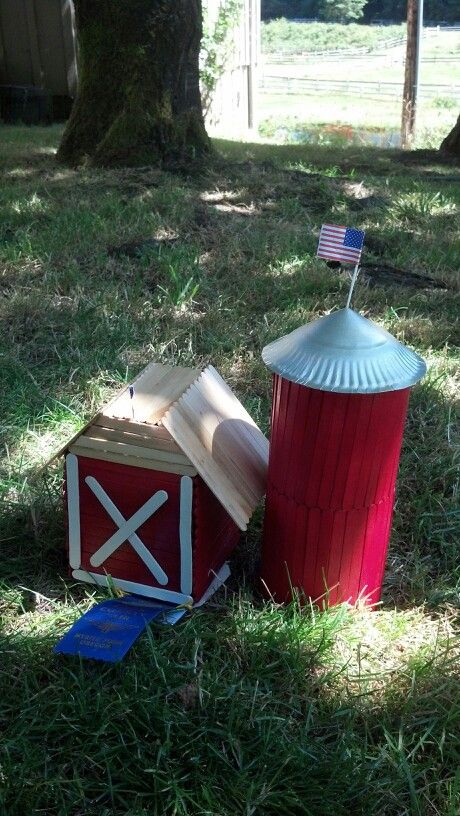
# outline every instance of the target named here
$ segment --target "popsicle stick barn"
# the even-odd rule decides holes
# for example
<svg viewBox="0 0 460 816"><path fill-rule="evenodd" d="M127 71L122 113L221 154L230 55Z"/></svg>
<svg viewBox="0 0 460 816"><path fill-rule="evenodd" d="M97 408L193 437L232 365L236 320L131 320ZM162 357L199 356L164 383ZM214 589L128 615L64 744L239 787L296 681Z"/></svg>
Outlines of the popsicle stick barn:
<svg viewBox="0 0 460 816"><path fill-rule="evenodd" d="M214 367L197 369L151 364L56 454L64 453L69 560L73 578L101 585L111 582L122 590L173 603L196 603L208 596L261 497L267 493L260 582L275 601L285 602L297 587L305 598L326 599L328 604L361 600L374 605L380 597L394 504L396 479L410 388L427 370L423 360L380 327L347 307L300 328L263 348L263 359L273 374L270 456L268 441Z"/></svg>
<svg viewBox="0 0 460 816"><path fill-rule="evenodd" d="M65 454L65 486L68 527L69 560L73 578L105 586L110 582L122 590L174 603L199 601L223 566L264 492L269 443L226 383L211 365L204 370L150 364L135 381L104 408L56 455Z"/></svg>

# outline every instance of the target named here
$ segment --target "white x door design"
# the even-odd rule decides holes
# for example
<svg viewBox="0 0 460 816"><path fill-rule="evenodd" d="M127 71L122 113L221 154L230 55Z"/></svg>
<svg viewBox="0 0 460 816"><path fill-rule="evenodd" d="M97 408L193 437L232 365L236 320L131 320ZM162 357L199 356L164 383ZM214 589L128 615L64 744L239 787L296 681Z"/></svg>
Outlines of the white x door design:
<svg viewBox="0 0 460 816"><path fill-rule="evenodd" d="M156 580L164 588L170 579L136 532L168 499L167 491L159 490L140 507L130 518L126 519L98 481L93 476L86 476L85 482L118 528L97 550L90 558L90 564L97 569L126 541L128 541ZM190 477L182 476L180 488L180 513L179 526L181 593L115 578L111 579L114 584L124 590L178 603L191 600L192 582L192 497L193 483ZM69 529L69 558L74 578L103 585L108 585L107 575L89 572L81 568L81 539L78 459L73 453L66 457L68 515Z"/></svg>
<svg viewBox="0 0 460 816"><path fill-rule="evenodd" d="M168 495L165 490L158 491L133 515L127 521L96 479L92 477L86 477L85 481L119 529L94 553L90 560L91 566L98 567L108 558L127 540L129 541L139 556L156 579L162 585L167 585L168 577L156 560L138 536L135 531L167 501Z"/></svg>

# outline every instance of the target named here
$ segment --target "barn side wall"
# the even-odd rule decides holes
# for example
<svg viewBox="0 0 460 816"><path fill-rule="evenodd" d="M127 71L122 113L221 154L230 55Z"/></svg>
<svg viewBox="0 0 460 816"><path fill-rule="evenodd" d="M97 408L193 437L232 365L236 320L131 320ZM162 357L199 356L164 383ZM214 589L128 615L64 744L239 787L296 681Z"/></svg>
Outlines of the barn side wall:
<svg viewBox="0 0 460 816"><path fill-rule="evenodd" d="M257 128L257 88L260 47L260 25L261 13L260 0L242 0L239 23L232 32L228 58L225 72L218 82L210 109L206 117L206 124L209 131L218 135L240 135L249 129ZM203 5L207 4L210 14L217 15L220 0L204 0Z"/></svg>
<svg viewBox="0 0 460 816"><path fill-rule="evenodd" d="M31 85L48 90L55 96L74 96L77 82L73 5L71 0L0 0L0 85Z"/></svg>
<svg viewBox="0 0 460 816"><path fill-rule="evenodd" d="M29 85L45 89L58 99L72 98L76 95L77 75L74 15L72 0L0 0L0 85ZM260 44L260 0L242 0L239 23L232 33L225 72L218 83L205 121L210 134L241 135L257 125L256 94ZM221 2L226 0L203 0L203 5L207 5L211 17L215 19Z"/></svg>

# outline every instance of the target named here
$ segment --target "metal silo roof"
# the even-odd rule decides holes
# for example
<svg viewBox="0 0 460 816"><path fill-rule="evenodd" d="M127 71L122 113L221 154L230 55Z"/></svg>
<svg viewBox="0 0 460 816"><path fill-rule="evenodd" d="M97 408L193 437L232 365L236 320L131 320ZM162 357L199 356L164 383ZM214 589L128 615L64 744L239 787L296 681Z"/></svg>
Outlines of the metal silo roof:
<svg viewBox="0 0 460 816"><path fill-rule="evenodd" d="M268 368L288 380L324 391L343 393L376 393L407 388L422 378L426 371L426 364L422 358L397 340L387 331L351 309L347 308L330 314L299 328L266 346L262 352L263 359Z"/></svg>

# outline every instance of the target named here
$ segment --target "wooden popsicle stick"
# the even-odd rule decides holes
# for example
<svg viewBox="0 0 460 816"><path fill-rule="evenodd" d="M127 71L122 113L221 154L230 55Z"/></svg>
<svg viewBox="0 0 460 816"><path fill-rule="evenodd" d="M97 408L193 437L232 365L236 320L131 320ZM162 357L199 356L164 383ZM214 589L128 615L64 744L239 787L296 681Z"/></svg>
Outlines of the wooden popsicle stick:
<svg viewBox="0 0 460 816"><path fill-rule="evenodd" d="M122 431L92 425L84 435L84 439L90 439L125 444L131 444L135 446L161 451L165 451L170 453L183 456L179 447L173 440L167 440L151 436L141 435L127 431Z"/></svg>
<svg viewBox="0 0 460 816"><path fill-rule="evenodd" d="M253 509L235 488L228 477L217 464L196 434L190 427L188 414L183 412L182 407L178 403L170 409L165 420L165 425L172 434L180 446L186 448L190 459L204 480L232 517L241 530L245 530Z"/></svg>
<svg viewBox="0 0 460 816"><path fill-rule="evenodd" d="M190 466L170 463L147 459L141 457L118 454L100 450L89 449L78 440L69 448L69 452L84 457L123 465L136 467L168 473L183 475L187 475L193 477L197 475L197 471L193 465Z"/></svg>
<svg viewBox="0 0 460 816"><path fill-rule="evenodd" d="M130 419L122 419L115 417L108 416L104 414L99 414L92 423L94 426L117 430L124 432L136 433L151 438L174 441L168 431L160 424L152 424L145 422L137 422Z"/></svg>
<svg viewBox="0 0 460 816"><path fill-rule="evenodd" d="M268 464L268 456L269 444L267 439L253 422L245 410L239 412L240 416L235 412L225 411L220 400L220 396L208 388L201 377L184 394L179 401L180 405L187 404L193 407L193 411L202 417L202 423L199 424L212 433L221 423L226 422L226 432L228 436L233 438L234 444L241 443L245 449L249 445L251 449L251 456L256 455L262 468Z"/></svg>
<svg viewBox="0 0 460 816"><path fill-rule="evenodd" d="M91 572L81 569L72 570L72 575L75 579L102 586L106 586L113 585L129 593L133 593L152 598L157 600L166 601L177 604L188 604L193 603L192 597L185 594L126 580Z"/></svg>
<svg viewBox="0 0 460 816"><path fill-rule="evenodd" d="M134 410L134 419L139 422L148 422L152 423L160 420L171 404L177 400L188 386L199 376L199 370L175 366L165 366L158 364L152 364L132 383L133 395L132 400L129 387L125 391L111 407L111 415L120 418L131 418Z"/></svg>
<svg viewBox="0 0 460 816"><path fill-rule="evenodd" d="M221 423L214 412L214 408L203 397L196 386L192 385L183 396L180 401L180 408L187 417L189 426L195 433L203 446L214 460L226 473L236 489L243 493L248 504L255 505L264 493L264 478L258 478L251 467L247 451L241 448L241 439L237 436L232 440L227 433L226 438L218 439L219 429L225 429L225 420Z"/></svg>
<svg viewBox="0 0 460 816"><path fill-rule="evenodd" d="M149 459L183 465L190 465L190 461L184 454L161 450L156 450L138 445L115 441L114 442L103 439L94 438L85 434L76 443L81 442L86 448L105 451L122 455L130 455L139 457L145 459Z"/></svg>
<svg viewBox="0 0 460 816"><path fill-rule="evenodd" d="M212 366L208 366L203 372L197 383L201 393L212 403L216 411L222 418L240 419L245 423L241 431L250 443L252 448L259 453L262 461L268 461L268 451L269 443L252 418L236 397L222 378Z"/></svg>
<svg viewBox="0 0 460 816"><path fill-rule="evenodd" d="M95 478L88 476L85 481L118 527L117 531L92 555L90 562L92 566L98 567L114 553L125 541L129 540L139 556L150 570L159 583L166 585L169 579L160 566L138 536L136 531L168 500L168 493L163 490L158 491L145 502L129 519L125 519L111 499Z"/></svg>

